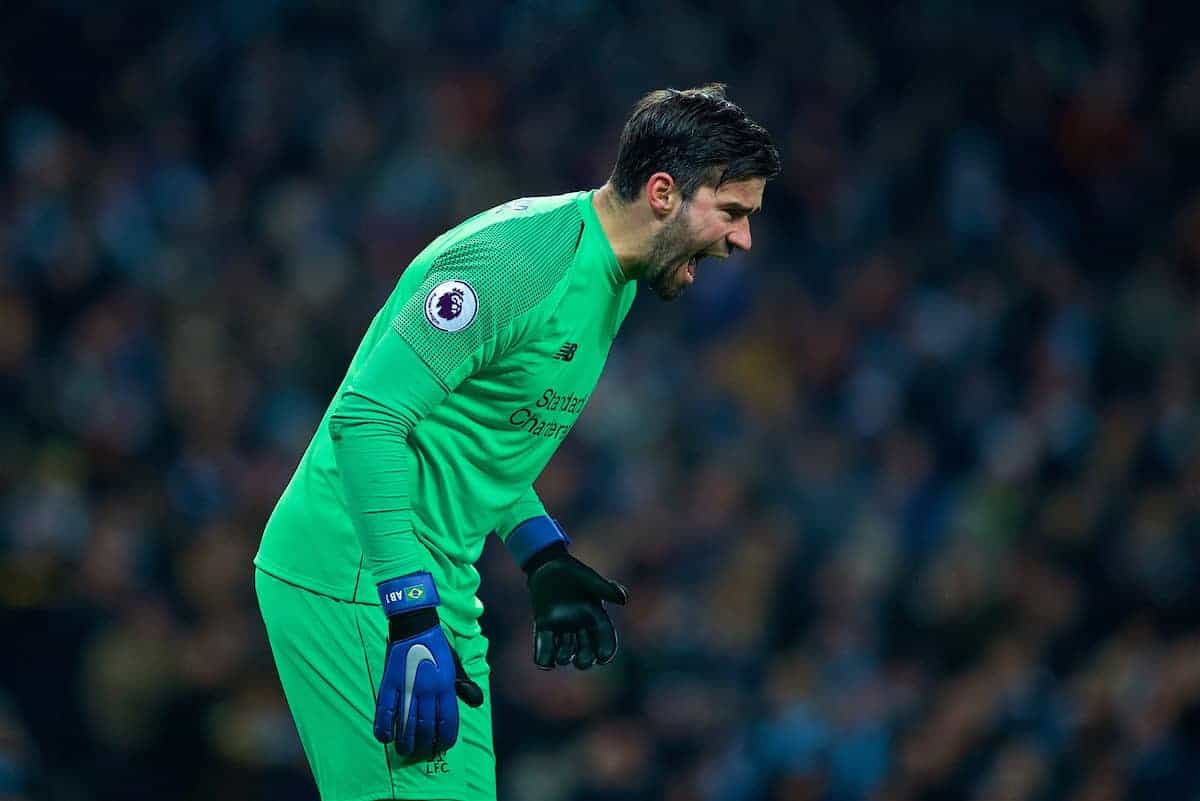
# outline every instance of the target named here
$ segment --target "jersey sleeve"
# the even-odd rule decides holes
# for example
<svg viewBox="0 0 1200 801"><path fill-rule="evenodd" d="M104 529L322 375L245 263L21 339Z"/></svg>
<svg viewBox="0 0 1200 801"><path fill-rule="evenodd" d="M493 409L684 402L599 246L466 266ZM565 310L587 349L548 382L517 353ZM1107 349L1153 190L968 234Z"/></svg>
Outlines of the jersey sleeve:
<svg viewBox="0 0 1200 801"><path fill-rule="evenodd" d="M536 517L547 516L547 512L541 500L533 486L530 486L514 504L509 508L498 522L495 531L496 535L507 544L509 537L515 528L525 521Z"/></svg>
<svg viewBox="0 0 1200 801"><path fill-rule="evenodd" d="M388 331L372 350L362 367L346 386L330 418L329 425L335 459L349 511L364 554L364 566L377 582L431 568L431 558L415 535L411 520L410 482L412 454L406 443L412 428L448 395L445 387L405 341Z"/></svg>
<svg viewBox="0 0 1200 801"><path fill-rule="evenodd" d="M330 433L346 500L362 545L366 566L377 583L412 572L430 569L432 558L413 530L410 491L412 454L406 443L412 428L464 380L519 343L529 313L545 296L547 291L528 291L511 275L520 266L497 241L466 241L447 249L433 261L420 287L405 301L361 367L347 383L330 418Z"/></svg>

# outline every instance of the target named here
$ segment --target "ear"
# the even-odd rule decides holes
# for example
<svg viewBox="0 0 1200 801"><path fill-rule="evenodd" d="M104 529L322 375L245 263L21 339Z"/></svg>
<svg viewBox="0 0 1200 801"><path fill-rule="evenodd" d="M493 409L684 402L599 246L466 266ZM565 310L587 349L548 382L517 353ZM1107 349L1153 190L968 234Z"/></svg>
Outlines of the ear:
<svg viewBox="0 0 1200 801"><path fill-rule="evenodd" d="M650 207L657 217L669 216L679 203L680 199L676 184L670 174L665 172L656 172L649 177L645 189L645 194Z"/></svg>

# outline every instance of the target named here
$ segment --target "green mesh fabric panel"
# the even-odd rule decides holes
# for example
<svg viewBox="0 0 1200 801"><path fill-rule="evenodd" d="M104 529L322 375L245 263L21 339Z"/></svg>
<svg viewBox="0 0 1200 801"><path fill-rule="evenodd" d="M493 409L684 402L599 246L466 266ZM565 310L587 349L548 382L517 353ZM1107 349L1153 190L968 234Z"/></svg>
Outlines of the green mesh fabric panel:
<svg viewBox="0 0 1200 801"><path fill-rule="evenodd" d="M443 383L468 358L502 331L505 326L543 302L571 264L583 222L574 202L544 213L501 220L452 243L434 259L419 289L409 298L391 324L414 349ZM437 328L426 318L426 302L434 288L449 280L465 281L474 291L477 299L476 316L466 328L450 332Z"/></svg>

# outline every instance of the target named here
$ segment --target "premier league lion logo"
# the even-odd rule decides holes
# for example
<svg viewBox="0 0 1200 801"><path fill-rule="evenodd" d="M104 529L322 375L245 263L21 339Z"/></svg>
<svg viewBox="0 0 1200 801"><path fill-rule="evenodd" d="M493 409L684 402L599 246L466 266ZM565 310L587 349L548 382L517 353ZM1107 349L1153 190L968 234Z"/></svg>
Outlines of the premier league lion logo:
<svg viewBox="0 0 1200 801"><path fill-rule="evenodd" d="M426 318L433 327L443 332L452 333L462 330L469 326L476 316L478 309L478 298L473 288L466 281L459 279L451 279L437 284L426 297L424 310Z"/></svg>
<svg viewBox="0 0 1200 801"><path fill-rule="evenodd" d="M438 315L445 320L451 320L459 316L462 310L464 293L461 289L456 287L444 293L438 298L437 303Z"/></svg>

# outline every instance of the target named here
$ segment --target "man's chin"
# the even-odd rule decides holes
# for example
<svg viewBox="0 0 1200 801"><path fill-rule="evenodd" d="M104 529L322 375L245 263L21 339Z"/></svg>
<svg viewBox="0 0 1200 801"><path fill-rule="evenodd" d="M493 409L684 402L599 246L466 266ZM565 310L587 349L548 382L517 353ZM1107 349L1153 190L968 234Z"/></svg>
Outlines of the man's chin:
<svg viewBox="0 0 1200 801"><path fill-rule="evenodd" d="M679 285L661 284L656 282L649 285L652 290L662 301L672 301L680 297L686 289L685 285Z"/></svg>
<svg viewBox="0 0 1200 801"><path fill-rule="evenodd" d="M670 269L662 272L652 280L646 282L653 292L663 301L671 301L680 297L687 288L688 284L684 282L676 281L676 269Z"/></svg>

